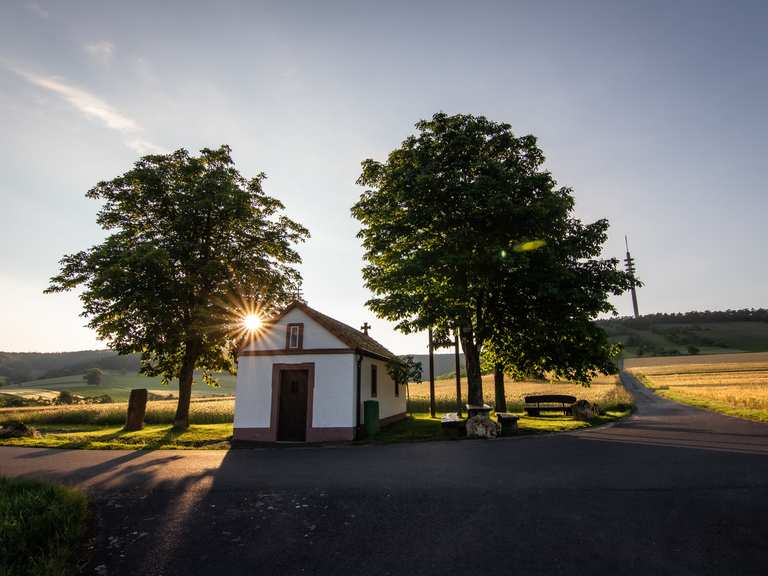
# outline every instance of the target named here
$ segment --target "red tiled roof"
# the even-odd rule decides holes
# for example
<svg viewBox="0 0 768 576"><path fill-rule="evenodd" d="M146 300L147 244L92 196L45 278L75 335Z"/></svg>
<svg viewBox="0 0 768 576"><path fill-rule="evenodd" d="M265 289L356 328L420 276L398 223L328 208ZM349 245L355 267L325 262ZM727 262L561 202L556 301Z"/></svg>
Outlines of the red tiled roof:
<svg viewBox="0 0 768 576"><path fill-rule="evenodd" d="M293 309L298 309L302 311L349 347L355 350L388 360L398 358L394 354L368 335L348 325L330 317L312 308L300 301L294 301L268 323L275 323Z"/></svg>

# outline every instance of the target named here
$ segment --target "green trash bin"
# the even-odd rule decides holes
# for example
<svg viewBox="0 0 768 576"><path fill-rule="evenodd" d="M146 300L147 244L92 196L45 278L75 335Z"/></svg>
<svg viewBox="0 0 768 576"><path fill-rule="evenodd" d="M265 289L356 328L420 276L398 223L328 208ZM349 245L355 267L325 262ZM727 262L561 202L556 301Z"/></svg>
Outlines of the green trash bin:
<svg viewBox="0 0 768 576"><path fill-rule="evenodd" d="M366 400L364 403L364 425L367 436L374 436L380 430L379 421L379 404L377 400Z"/></svg>

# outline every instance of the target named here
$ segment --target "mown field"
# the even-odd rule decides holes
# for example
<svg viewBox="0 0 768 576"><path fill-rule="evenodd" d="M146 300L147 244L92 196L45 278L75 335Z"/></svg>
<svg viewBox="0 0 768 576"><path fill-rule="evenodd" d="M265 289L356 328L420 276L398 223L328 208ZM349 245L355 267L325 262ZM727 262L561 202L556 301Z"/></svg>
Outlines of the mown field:
<svg viewBox="0 0 768 576"><path fill-rule="evenodd" d="M634 374L647 386L663 396L674 400L731 415L759 421L768 422L768 353L747 353L667 358L638 358L625 361L625 367Z"/></svg>

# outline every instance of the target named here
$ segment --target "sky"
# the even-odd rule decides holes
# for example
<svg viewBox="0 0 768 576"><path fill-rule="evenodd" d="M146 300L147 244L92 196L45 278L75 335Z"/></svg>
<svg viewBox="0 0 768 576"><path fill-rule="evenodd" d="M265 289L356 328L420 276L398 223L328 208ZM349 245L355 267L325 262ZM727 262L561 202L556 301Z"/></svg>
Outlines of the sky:
<svg viewBox="0 0 768 576"><path fill-rule="evenodd" d="M623 258L625 233L644 285L637 293L641 313L768 306L766 159L768 155L768 3L691 1L373 2L59 2L8 0L0 4L0 351L62 351L105 347L85 325L77 294L42 294L62 255L89 248L105 236L95 222L98 203L83 196L96 182L123 174L141 154L230 144L238 169L247 177L266 171L265 191L285 203L287 214L308 227L313 237L300 247L305 296L310 306L356 327L369 321L372 335L396 353L424 353L425 334L403 335L364 307L369 295L361 280L362 252L350 208L363 190L355 185L364 158L382 159L414 130L414 123L437 112L479 114L511 124L516 134L535 134L557 181L574 189L577 216L587 222L606 217L611 225L604 256ZM612 300L621 315L632 313L629 294Z"/></svg>

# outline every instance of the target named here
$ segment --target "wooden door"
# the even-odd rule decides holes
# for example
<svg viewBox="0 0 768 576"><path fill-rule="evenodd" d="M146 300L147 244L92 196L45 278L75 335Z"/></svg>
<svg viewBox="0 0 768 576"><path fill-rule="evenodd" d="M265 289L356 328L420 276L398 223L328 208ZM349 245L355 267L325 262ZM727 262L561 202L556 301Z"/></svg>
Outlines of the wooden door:
<svg viewBox="0 0 768 576"><path fill-rule="evenodd" d="M306 441L307 415L308 383L308 370L281 370L280 375L280 387L277 441Z"/></svg>

